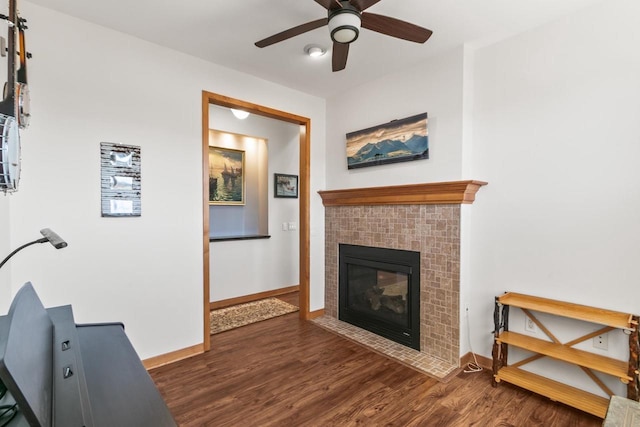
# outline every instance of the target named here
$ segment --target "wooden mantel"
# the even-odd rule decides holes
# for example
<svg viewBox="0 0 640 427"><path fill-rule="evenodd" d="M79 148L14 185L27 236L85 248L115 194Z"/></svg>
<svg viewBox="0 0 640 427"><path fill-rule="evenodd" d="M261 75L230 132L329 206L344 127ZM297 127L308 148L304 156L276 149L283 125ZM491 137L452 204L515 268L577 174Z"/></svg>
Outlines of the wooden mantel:
<svg viewBox="0 0 640 427"><path fill-rule="evenodd" d="M459 181L432 183L349 189L321 191L318 192L322 198L325 207L336 206L377 205L410 204L471 204L475 199L475 195L481 186L486 185L487 182L472 180Z"/></svg>

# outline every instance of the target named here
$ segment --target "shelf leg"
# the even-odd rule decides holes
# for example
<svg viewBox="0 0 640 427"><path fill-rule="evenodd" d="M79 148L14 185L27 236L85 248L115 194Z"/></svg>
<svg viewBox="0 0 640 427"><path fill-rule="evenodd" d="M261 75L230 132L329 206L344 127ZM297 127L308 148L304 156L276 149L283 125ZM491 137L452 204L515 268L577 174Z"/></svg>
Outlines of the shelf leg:
<svg viewBox="0 0 640 427"><path fill-rule="evenodd" d="M501 329L507 330L508 326L508 321L505 315L508 316L508 306L504 306L499 303L496 296L494 310L494 342L492 350L492 357L493 361L492 366L494 374L492 384L493 387L497 387L499 381L496 380L496 376L501 367L506 365L507 359L507 345L504 343L498 343L497 340Z"/></svg>
<svg viewBox="0 0 640 427"><path fill-rule="evenodd" d="M636 323L635 330L632 331L629 336L629 350L630 354L629 359L628 374L632 379L627 385L627 398L636 401L640 401L640 388L638 371L640 370L639 358L640 346L638 330L640 326L638 324L639 316L633 316L632 318Z"/></svg>

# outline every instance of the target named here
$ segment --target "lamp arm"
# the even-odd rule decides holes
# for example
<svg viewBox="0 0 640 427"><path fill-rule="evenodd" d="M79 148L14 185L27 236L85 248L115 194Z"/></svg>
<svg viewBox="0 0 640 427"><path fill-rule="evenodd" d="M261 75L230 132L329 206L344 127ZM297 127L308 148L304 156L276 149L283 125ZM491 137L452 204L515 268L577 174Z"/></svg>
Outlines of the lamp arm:
<svg viewBox="0 0 640 427"><path fill-rule="evenodd" d="M21 250L31 245L38 243L44 243L48 241L49 240L45 237L33 241L23 245L19 247L9 254L0 264L0 269L10 258Z"/></svg>

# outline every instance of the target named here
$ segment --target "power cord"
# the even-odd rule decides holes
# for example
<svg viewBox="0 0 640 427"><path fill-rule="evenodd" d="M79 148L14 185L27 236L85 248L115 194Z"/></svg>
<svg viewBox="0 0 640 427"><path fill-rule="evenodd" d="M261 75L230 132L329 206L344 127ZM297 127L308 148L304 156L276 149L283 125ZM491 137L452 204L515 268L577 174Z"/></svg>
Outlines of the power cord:
<svg viewBox="0 0 640 427"><path fill-rule="evenodd" d="M18 412L17 403L10 405L0 405L0 427L4 427L8 425ZM5 385L0 381L0 400L2 400L7 393L7 389Z"/></svg>
<svg viewBox="0 0 640 427"><path fill-rule="evenodd" d="M479 364L476 357L475 353L473 351L471 343L471 337L469 315L469 310L467 306L465 317L466 317L467 331L467 335L469 347L471 353L473 357L474 361L468 363L466 368L462 371L465 373L473 373L482 371L483 369Z"/></svg>
<svg viewBox="0 0 640 427"><path fill-rule="evenodd" d="M0 419L0 427L4 427L8 425L16 415L18 411L17 402L12 405L0 405Z"/></svg>

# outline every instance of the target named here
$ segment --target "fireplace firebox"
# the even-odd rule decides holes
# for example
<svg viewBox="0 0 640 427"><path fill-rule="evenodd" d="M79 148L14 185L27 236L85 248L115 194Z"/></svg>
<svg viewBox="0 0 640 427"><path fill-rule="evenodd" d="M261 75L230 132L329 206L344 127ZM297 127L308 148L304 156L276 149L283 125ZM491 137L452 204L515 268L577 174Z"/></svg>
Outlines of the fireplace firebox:
<svg viewBox="0 0 640 427"><path fill-rule="evenodd" d="M419 321L420 303L420 252L343 244L339 244L339 319L420 351L420 325Z"/></svg>

